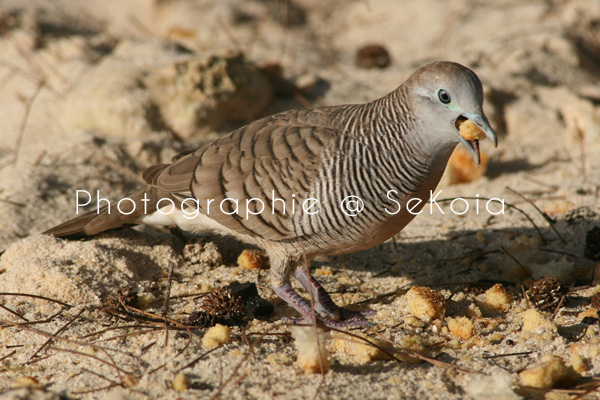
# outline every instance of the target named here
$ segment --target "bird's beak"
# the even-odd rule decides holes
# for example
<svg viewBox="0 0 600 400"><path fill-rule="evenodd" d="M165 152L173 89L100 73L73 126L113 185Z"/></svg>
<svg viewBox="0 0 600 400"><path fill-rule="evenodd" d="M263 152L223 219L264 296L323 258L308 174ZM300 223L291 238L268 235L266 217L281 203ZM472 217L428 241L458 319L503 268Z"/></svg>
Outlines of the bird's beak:
<svg viewBox="0 0 600 400"><path fill-rule="evenodd" d="M497 135L490 125L488 120L484 113L480 113L482 114L477 113L471 114L467 113L463 113L459 118L466 118L472 121L477 127L481 129L487 138L491 140L495 147L497 147L498 143ZM461 141L467 148L471 153L478 166L480 166L480 160L481 160L479 148L479 139L467 140L459 135Z"/></svg>

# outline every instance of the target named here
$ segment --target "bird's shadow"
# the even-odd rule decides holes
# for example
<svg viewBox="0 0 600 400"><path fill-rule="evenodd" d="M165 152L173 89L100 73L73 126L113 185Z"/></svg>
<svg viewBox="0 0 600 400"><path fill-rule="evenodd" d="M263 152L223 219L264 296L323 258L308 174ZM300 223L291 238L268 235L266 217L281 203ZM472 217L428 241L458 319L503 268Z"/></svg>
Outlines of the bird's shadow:
<svg viewBox="0 0 600 400"><path fill-rule="evenodd" d="M482 226L481 230L454 230L442 236L429 239L404 237L400 236L395 242L389 241L371 249L347 255L331 257L325 261L316 262L312 268L326 266L334 272L331 276L317 276L318 280L328 289L349 291L358 290L350 284L340 288L337 278L347 270L352 271L365 280L384 280L390 278L406 278L411 285L439 287L452 287L474 283L506 282L508 269L518 266L519 262L504 246L521 238L535 238L539 245L530 247L530 251L540 252L538 259L554 260L564 257L570 257L580 270L593 270L594 261L585 257L585 234L598 224L598 216L587 218L562 219L554 223L554 227L544 226L495 229ZM141 232L133 229L119 229L103 233L103 237L117 237L126 240L144 240L145 244L169 242L176 253L181 254L186 243L195 237L188 235L172 235L168 232L149 227L143 227ZM242 249L251 247L231 238L211 235L203 235L206 239L214 242L219 249L225 265L234 265ZM142 260L148 276L141 279L150 279L161 271L162 267L143 253L147 247L143 246L138 249L124 250L122 256L129 259ZM477 239L479 231L484 231L485 240ZM589 284L577 278L571 284ZM568 244L562 242L557 232L566 240Z"/></svg>
<svg viewBox="0 0 600 400"><path fill-rule="evenodd" d="M343 256L337 256L323 263L329 265L337 272L346 269L358 272L369 279L379 279L405 277L409 279L412 285L431 286L453 285L451 283L501 282L507 280L507 271L514 267L519 267L519 263L505 246L509 243L517 243L525 236L540 244L529 246L529 252L540 252L535 256L536 260L557 260L566 256L581 269L577 277L573 277L572 283L588 284L586 269L591 273L594 267L594 261L585 256L586 239L585 234L598 224L597 216L592 219L559 220L553 224L554 228L546 226L494 229L482 227L481 231L485 233L485 240L477 239L478 230L459 230L445 234L446 238L421 239L399 238L393 242L389 241L372 249ZM566 243L557 236L557 232L565 239ZM583 281L579 275L584 275Z"/></svg>
<svg viewBox="0 0 600 400"><path fill-rule="evenodd" d="M531 164L527 159L523 158L514 159L503 161L493 158L491 158L487 164L485 176L490 179L494 179L506 174L512 174L523 171L531 171L543 167L543 164Z"/></svg>

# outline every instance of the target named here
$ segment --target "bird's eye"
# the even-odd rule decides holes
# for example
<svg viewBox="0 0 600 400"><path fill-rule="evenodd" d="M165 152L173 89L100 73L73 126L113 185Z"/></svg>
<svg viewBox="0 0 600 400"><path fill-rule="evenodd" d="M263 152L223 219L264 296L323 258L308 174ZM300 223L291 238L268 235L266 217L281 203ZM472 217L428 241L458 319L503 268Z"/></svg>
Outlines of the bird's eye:
<svg viewBox="0 0 600 400"><path fill-rule="evenodd" d="M451 97L449 93L445 90L444 89L440 89L438 92L438 97L440 101L444 104L449 104L451 101Z"/></svg>

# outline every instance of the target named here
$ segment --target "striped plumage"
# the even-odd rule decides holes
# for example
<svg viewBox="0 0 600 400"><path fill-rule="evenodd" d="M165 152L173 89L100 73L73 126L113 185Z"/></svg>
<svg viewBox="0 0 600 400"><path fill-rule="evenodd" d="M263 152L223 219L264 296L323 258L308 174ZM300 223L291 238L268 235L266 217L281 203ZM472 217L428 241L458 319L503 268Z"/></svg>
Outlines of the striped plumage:
<svg viewBox="0 0 600 400"><path fill-rule="evenodd" d="M263 248L270 256L273 289L307 319L312 315L311 306L289 286L289 275L294 271L301 284L315 296L315 306L322 322L331 326L362 324L364 320L335 306L323 288L300 267L305 257L309 262L319 255L342 254L370 248L388 239L409 223L425 201L411 213L406 212L406 202L413 197L426 200L438 184L453 148L461 141L465 143L478 161L478 146L461 138L456 127L457 118L470 118L496 143L496 138L482 110L483 95L480 81L472 71L456 63L440 62L421 67L400 87L386 96L366 104L334 106L287 111L254 122L219 138L191 153L177 156L172 163L151 167L143 174L148 186L129 196L138 202L136 211L129 216L114 211L109 216L106 209L82 216L47 231L56 236L91 235L127 224L147 223L168 225L176 224L182 229L194 232L210 231L235 237ZM197 199L199 215L189 220L181 210L164 215L156 211L160 198L171 199L179 209L183 202L190 206ZM346 215L340 207L347 196L358 196L364 203L364 210L355 216ZM148 195L147 214L141 212L143 195ZM246 200L260 199L266 207L261 211L258 200L251 200L247 219ZM239 209L230 208L234 203L229 199L238 199ZM161 211L167 212L172 206L161 203ZM302 204L313 206L303 211ZM185 208L190 214L196 208ZM400 203L401 211L394 214Z"/></svg>

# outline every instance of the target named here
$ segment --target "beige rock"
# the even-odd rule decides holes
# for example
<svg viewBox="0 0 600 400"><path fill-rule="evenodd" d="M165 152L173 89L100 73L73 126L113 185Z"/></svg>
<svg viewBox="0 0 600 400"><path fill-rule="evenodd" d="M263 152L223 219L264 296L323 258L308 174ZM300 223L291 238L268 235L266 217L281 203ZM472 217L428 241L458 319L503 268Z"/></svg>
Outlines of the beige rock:
<svg viewBox="0 0 600 400"><path fill-rule="evenodd" d="M259 117L273 97L273 91L267 77L241 55L229 53L185 60L162 67L150 68L141 81L149 91L153 104L157 107L163 123L184 138L197 137L203 132L219 129L226 123L235 123L250 122Z"/></svg>
<svg viewBox="0 0 600 400"><path fill-rule="evenodd" d="M15 389L22 388L39 389L43 389L44 385L39 382L36 378L29 376L25 376L18 378L11 382L11 388Z"/></svg>
<svg viewBox="0 0 600 400"><path fill-rule="evenodd" d="M140 42L126 40L120 43L114 51L86 74L86 76L65 99L63 117L66 128L73 130L89 130L106 135L142 137L154 131L172 130L183 138L196 137L223 126L227 122L248 122L257 118L271 101L273 94L269 81L255 66L240 55L229 53L199 56L179 52L172 43L155 40Z"/></svg>
<svg viewBox="0 0 600 400"><path fill-rule="evenodd" d="M140 85L140 79L144 70L158 64L169 63L183 55L177 53L175 46L157 40L141 42L125 40L116 47L112 54L106 57L96 66L91 69L72 91L66 96L62 109L62 120L67 130L88 130L104 135L130 137L142 137L159 128L160 112L155 106L150 92Z"/></svg>

